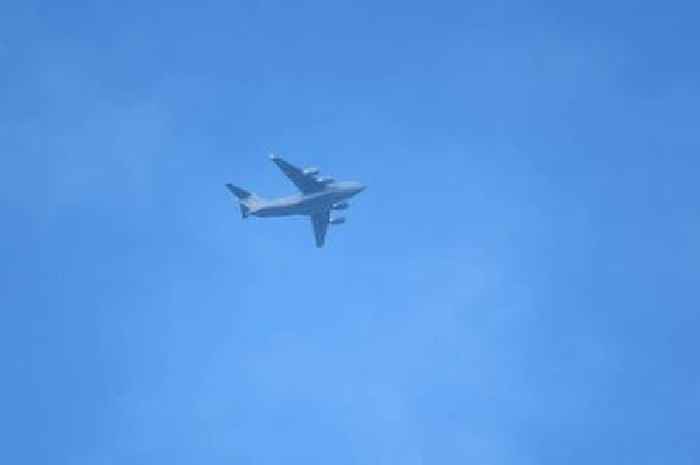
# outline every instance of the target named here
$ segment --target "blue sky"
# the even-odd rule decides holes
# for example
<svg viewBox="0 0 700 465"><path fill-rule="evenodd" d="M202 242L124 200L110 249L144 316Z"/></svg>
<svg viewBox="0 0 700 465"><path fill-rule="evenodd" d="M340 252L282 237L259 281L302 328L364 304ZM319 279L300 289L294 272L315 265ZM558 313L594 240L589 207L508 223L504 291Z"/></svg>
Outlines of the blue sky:
<svg viewBox="0 0 700 465"><path fill-rule="evenodd" d="M700 460L699 282L700 62L699 8L690 2L587 2L578 6L541 2L203 2L199 5L168 2L26 2L6 4L0 23L0 143L5 175L0 187L2 214L2 411L3 462L41 464L503 464L697 464ZM330 230L327 248L317 251L306 219L242 221L223 183L235 182L268 197L294 191L265 156L274 151L303 166L320 166L325 174L365 182L370 188L354 200L345 225Z"/></svg>

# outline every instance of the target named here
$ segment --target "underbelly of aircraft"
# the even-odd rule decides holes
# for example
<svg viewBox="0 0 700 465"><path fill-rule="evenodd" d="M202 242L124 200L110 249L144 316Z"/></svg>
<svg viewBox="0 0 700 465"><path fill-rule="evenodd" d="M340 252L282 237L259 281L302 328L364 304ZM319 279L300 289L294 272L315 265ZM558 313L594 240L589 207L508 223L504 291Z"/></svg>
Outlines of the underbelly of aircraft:
<svg viewBox="0 0 700 465"><path fill-rule="evenodd" d="M337 200L332 196L318 196L314 197L308 197L292 204L282 205L273 205L265 207L254 213L257 217L273 217L299 215L311 215L325 211L330 209Z"/></svg>

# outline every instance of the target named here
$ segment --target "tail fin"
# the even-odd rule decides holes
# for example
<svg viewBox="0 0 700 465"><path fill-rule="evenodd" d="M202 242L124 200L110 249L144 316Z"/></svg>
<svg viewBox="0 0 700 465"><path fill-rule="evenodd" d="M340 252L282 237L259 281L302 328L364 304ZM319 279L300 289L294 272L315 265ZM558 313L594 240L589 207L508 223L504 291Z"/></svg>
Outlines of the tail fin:
<svg viewBox="0 0 700 465"><path fill-rule="evenodd" d="M251 209L259 199L255 194L236 186L232 184L226 184L226 187L238 198L242 216L243 218L247 218L250 214Z"/></svg>

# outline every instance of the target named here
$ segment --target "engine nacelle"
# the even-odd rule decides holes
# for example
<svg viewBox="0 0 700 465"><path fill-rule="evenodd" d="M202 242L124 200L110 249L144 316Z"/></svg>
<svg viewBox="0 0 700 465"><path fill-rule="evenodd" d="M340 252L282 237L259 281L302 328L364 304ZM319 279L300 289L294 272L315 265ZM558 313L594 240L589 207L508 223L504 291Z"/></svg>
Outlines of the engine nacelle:
<svg viewBox="0 0 700 465"><path fill-rule="evenodd" d="M335 210L345 210L349 208L349 204L346 202L341 202L333 205L332 209Z"/></svg>
<svg viewBox="0 0 700 465"><path fill-rule="evenodd" d="M329 224L334 225L338 225L342 224L346 222L346 219L343 217L337 217L339 218L334 218L329 221Z"/></svg>
<svg viewBox="0 0 700 465"><path fill-rule="evenodd" d="M319 174L320 172L319 168L313 167L308 167L310 168L306 168L303 170L303 174L307 176L315 176Z"/></svg>
<svg viewBox="0 0 700 465"><path fill-rule="evenodd" d="M335 182L335 179L331 177L321 177L317 179L318 182L324 185L327 185Z"/></svg>

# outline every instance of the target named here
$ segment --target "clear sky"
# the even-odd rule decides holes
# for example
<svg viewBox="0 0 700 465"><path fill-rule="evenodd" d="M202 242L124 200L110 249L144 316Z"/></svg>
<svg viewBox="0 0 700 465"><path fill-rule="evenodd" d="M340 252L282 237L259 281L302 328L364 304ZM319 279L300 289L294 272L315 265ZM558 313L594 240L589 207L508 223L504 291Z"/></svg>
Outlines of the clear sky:
<svg viewBox="0 0 700 465"><path fill-rule="evenodd" d="M221 1L197 2L11 2L0 16L1 290L1 462L11 464L94 465L149 464L426 464L691 464L700 464L700 244L700 129L700 9L695 2L501 2ZM342 179L362 181L369 189L353 200L346 225L331 228L326 249L316 250L308 219L243 221L223 183L234 182L267 197L295 191L267 158L270 151Z"/></svg>

